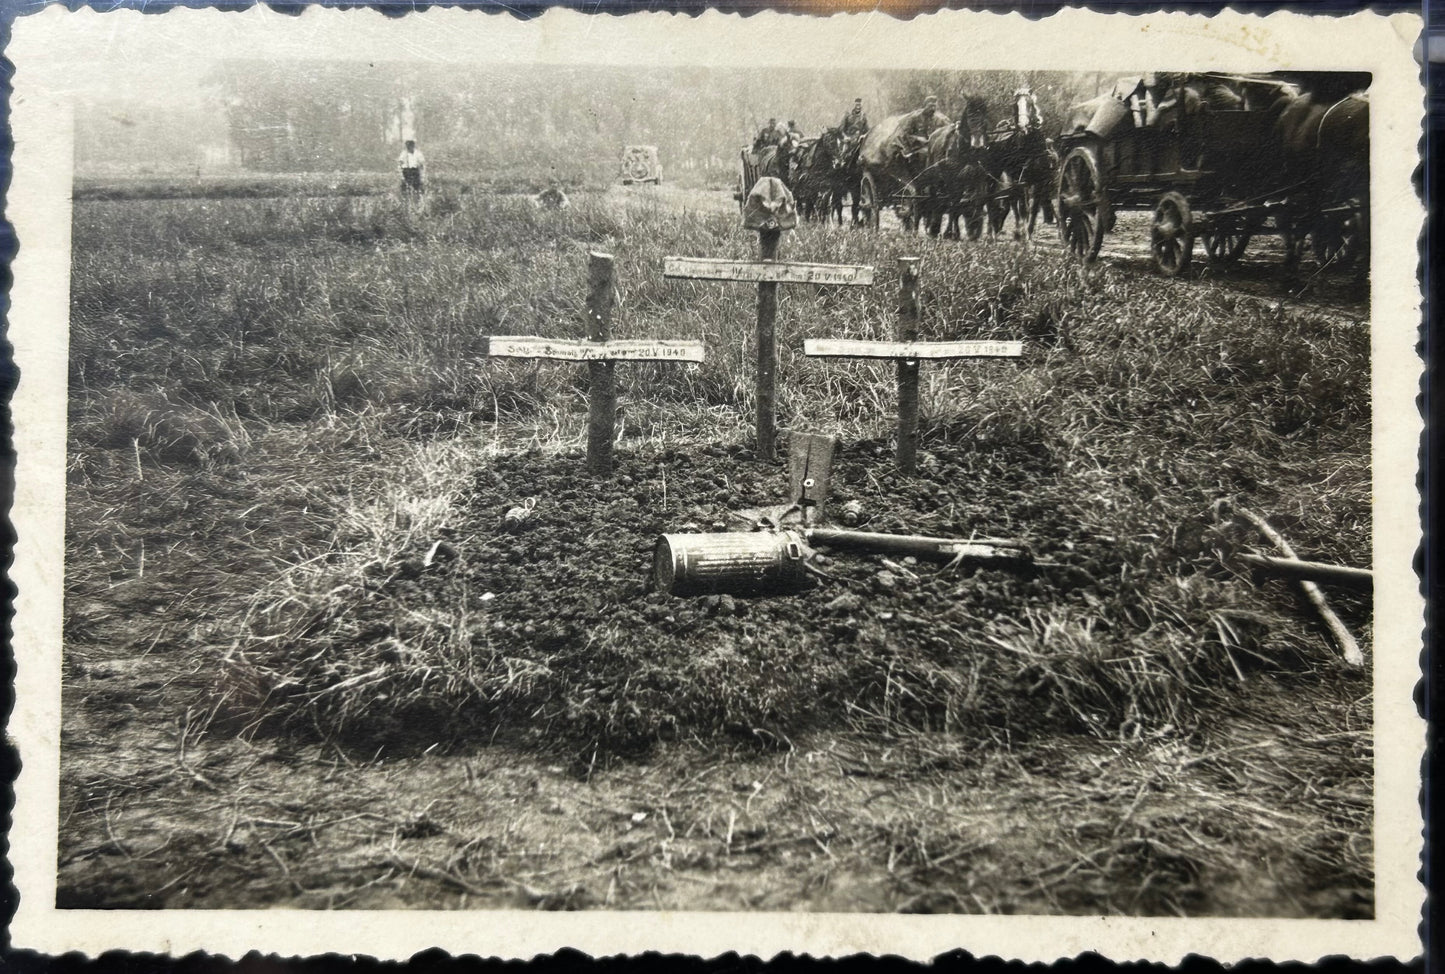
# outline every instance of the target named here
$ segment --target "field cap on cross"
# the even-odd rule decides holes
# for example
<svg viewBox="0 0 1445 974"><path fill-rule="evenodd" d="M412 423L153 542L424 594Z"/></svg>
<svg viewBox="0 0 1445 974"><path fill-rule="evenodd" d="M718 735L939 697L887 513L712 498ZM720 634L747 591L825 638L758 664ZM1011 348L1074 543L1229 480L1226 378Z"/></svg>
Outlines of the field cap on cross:
<svg viewBox="0 0 1445 974"><path fill-rule="evenodd" d="M745 202L743 217L744 228L755 230L779 230L796 228L798 219L794 197L783 182L775 177L762 177L755 183Z"/></svg>

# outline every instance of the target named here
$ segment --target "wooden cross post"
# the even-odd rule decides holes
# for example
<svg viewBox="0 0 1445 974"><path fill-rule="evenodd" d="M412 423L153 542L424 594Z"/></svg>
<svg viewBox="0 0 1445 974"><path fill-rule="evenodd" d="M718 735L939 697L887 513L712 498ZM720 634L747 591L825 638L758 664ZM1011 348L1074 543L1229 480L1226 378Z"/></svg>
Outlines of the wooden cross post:
<svg viewBox="0 0 1445 974"><path fill-rule="evenodd" d="M897 360L897 373L899 412L897 463L903 473L910 475L915 471L918 434L919 395L919 360L915 358ZM897 338L902 343L915 342L918 337L919 271L920 257L903 257L898 260L900 275L899 312Z"/></svg>
<svg viewBox="0 0 1445 974"><path fill-rule="evenodd" d="M611 474L616 412L615 360L597 360L588 362L589 380L588 462L590 472L598 476L607 476ZM591 251L589 258L586 309L588 340L603 344L609 340L614 291L614 264L611 256Z"/></svg>
<svg viewBox="0 0 1445 974"><path fill-rule="evenodd" d="M616 426L615 362L621 361L703 362L704 348L701 342L660 340L612 340L610 334L614 289L614 263L612 255L594 252L589 255L588 290L586 309L588 338L584 341L523 336L490 336L487 353L491 357L545 359L588 363L589 376L588 467L592 474L603 477L611 475Z"/></svg>
<svg viewBox="0 0 1445 974"><path fill-rule="evenodd" d="M901 474L915 474L918 432L920 362L924 359L937 360L983 358L1018 358L1022 356L1022 341L971 341L917 342L919 311L919 257L899 258L900 278L900 297L897 342L875 341L807 339L804 344L805 355L813 357L897 359L899 410L897 463Z"/></svg>
<svg viewBox="0 0 1445 974"><path fill-rule="evenodd" d="M790 191L776 177L759 178L747 196L744 208L744 227L759 232L759 261L701 258L665 257L663 277L758 283L757 322L756 431L758 455L764 460L775 460L777 351L776 346L777 284L810 284L864 286L873 284L874 268L870 266L783 262L777 259L782 230L797 226L796 208Z"/></svg>
<svg viewBox="0 0 1445 974"><path fill-rule="evenodd" d="M776 403L776 364L777 360L776 339L777 282L762 280L758 285L756 336L757 356L756 396L757 400L756 435L760 457L771 462L775 457ZM759 230L759 256L761 261L776 261L781 235L780 229Z"/></svg>

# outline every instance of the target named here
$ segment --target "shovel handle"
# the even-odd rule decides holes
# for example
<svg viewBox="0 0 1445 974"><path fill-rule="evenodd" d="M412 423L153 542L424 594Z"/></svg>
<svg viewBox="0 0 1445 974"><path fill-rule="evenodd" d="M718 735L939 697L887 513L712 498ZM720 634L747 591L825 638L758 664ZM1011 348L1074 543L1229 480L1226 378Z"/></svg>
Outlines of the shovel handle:
<svg viewBox="0 0 1445 974"><path fill-rule="evenodd" d="M1371 570L1324 563L1249 553L1243 553L1232 556L1240 563L1264 572L1286 577L1337 585L1359 591L1370 592L1373 587L1373 576Z"/></svg>
<svg viewBox="0 0 1445 974"><path fill-rule="evenodd" d="M1364 661L1363 651L1337 614L1330 608L1324 594L1312 580L1300 579L1299 586L1307 598L1315 608L1334 640L1341 650L1345 663L1353 667L1363 666ZM1298 556L1285 539L1260 516L1244 508L1235 506L1234 512L1248 521L1277 548L1286 560L1299 562Z"/></svg>

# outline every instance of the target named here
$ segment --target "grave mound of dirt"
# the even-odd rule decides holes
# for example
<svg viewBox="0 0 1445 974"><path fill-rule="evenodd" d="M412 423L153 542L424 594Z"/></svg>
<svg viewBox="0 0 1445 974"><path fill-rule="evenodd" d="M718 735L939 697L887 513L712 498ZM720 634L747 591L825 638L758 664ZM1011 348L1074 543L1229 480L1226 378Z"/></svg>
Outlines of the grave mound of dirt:
<svg viewBox="0 0 1445 974"><path fill-rule="evenodd" d="M812 588L788 595L674 597L650 591L649 576L655 541L666 531L748 530L739 512L777 505L786 491L782 463L763 463L742 447L699 446L624 453L611 480L592 481L579 455L513 454L485 460L454 522L435 537L419 537L402 560L368 565L359 584L318 600L286 602L270 611L222 667L228 712L259 727L288 728L354 742L504 740L596 761L597 755L640 755L660 740L741 736L767 746L819 727L869 731L970 729L997 740L1017 740L1045 730L1118 735L1188 730L1203 699L1217 700L1228 676L1252 664L1286 665L1301 659L1301 622L1272 612L1268 600L1221 572L1200 571L1147 530L1140 540L1104 535L1080 518L1077 494L1050 459L1023 448L934 444L915 479L898 478L884 445L865 441L842 449L834 466L831 509L857 499L871 532L1018 537L1061 569L1020 574L824 552ZM507 524L506 513L532 498L536 505L518 526Z"/></svg>

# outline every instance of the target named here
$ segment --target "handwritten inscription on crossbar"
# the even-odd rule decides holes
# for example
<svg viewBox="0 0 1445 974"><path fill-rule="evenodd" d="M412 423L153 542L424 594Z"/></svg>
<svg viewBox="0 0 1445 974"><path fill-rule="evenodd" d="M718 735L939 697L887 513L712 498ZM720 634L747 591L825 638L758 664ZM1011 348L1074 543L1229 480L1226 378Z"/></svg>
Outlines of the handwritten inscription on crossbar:
<svg viewBox="0 0 1445 974"><path fill-rule="evenodd" d="M704 346L701 342L666 340L613 340L599 342L520 336L492 336L489 340L488 354L493 357L509 357L574 361L606 361L610 360L647 361L704 362Z"/></svg>
<svg viewBox="0 0 1445 974"><path fill-rule="evenodd" d="M851 357L893 359L941 359L987 357L1010 358L1022 357L1024 344L1020 341L970 341L914 342L812 339L806 339L804 343L805 355L816 357Z"/></svg>
<svg viewBox="0 0 1445 974"><path fill-rule="evenodd" d="M871 266L704 258L664 257L664 277L745 282L758 282L859 286L873 285L875 269Z"/></svg>

